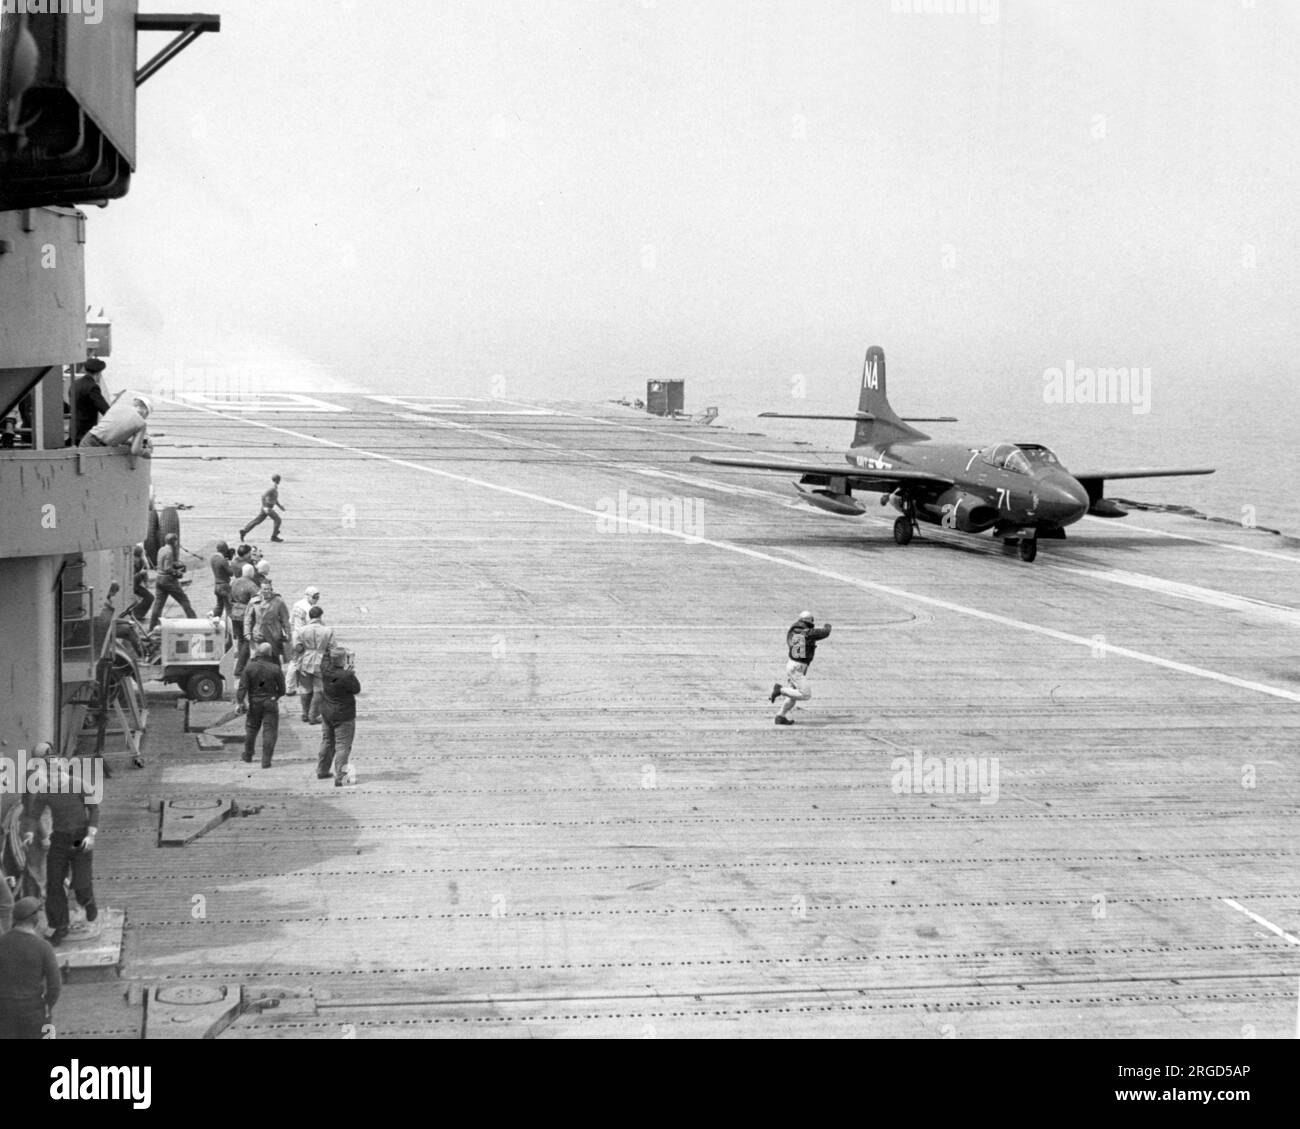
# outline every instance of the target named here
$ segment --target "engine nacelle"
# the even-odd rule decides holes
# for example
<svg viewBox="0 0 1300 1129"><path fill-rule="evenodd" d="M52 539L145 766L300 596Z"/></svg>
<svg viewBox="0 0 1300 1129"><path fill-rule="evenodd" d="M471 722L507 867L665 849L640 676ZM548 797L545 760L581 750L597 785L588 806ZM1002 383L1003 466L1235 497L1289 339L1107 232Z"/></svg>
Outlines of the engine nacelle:
<svg viewBox="0 0 1300 1129"><path fill-rule="evenodd" d="M964 532L981 532L990 528L1000 519L998 509L983 498L962 491L954 487L938 497L934 502L927 504L922 508L929 519L944 527Z"/></svg>
<svg viewBox="0 0 1300 1129"><path fill-rule="evenodd" d="M794 483L795 488L803 500L818 508L832 513L849 516L861 516L865 511L865 507L849 492L839 492L831 488L822 487L811 490L800 483Z"/></svg>

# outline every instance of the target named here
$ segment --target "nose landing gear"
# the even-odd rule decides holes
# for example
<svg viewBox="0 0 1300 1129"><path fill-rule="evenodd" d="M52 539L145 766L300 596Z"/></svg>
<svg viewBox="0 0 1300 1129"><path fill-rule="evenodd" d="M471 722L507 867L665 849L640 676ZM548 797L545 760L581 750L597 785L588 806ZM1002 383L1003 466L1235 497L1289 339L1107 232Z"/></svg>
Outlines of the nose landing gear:
<svg viewBox="0 0 1300 1129"><path fill-rule="evenodd" d="M909 545L917 528L915 505L911 499L896 492L889 495L881 495L881 505L892 505L902 513L895 521L893 525L893 534L896 544L903 546Z"/></svg>
<svg viewBox="0 0 1300 1129"><path fill-rule="evenodd" d="M1004 538L1003 543L1003 553L1008 554L1018 549L1018 553L1021 560L1027 563L1035 561L1037 553L1037 537L1024 537L1022 538Z"/></svg>

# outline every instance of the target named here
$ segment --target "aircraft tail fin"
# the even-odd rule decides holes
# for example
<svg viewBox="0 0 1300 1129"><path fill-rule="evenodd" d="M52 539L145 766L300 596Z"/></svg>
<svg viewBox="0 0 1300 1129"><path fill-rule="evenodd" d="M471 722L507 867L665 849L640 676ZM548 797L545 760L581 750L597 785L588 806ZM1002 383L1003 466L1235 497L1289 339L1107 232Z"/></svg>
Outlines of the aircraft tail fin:
<svg viewBox="0 0 1300 1129"><path fill-rule="evenodd" d="M929 439L928 435L910 426L895 414L887 399L885 354L881 347L873 345L866 351L858 410L873 418L860 420L856 425L852 447L871 446L882 447L890 443L901 441L915 441Z"/></svg>

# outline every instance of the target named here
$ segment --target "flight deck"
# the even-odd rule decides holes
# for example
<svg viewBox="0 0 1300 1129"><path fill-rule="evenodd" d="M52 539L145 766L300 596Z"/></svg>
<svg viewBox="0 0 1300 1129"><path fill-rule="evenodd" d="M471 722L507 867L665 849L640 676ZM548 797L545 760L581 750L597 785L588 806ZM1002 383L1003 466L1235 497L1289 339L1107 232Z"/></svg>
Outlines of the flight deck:
<svg viewBox="0 0 1300 1129"><path fill-rule="evenodd" d="M615 405L318 392L155 402L153 481L159 504L180 504L184 547L203 556L252 516L269 475L281 473L285 544L259 543L289 604L312 583L362 682L351 788L314 778L318 733L286 699L273 768L239 763L240 746L187 732L177 690L153 684L143 770L115 751L95 859L100 903L126 913L120 979L69 983L59 1007L64 1037L160 1035L142 1000L150 988L208 1007L221 992L244 1003L211 1028L222 1038L789 1036L1199 1038L1294 1036L1300 988L1300 636L1300 546L1286 538L1175 514L1138 511L1121 520L1084 519L1026 564L995 541L925 526L907 547L894 544L890 509L842 518L805 507L788 480L689 461L692 455L808 456L808 448L759 435L649 416ZM810 670L814 697L778 728L767 695L785 668L784 633L804 608L834 626ZM160 847L158 805L230 801L243 811L182 847ZM1176 500L1176 482L1116 484L1115 496ZM212 589L205 562L190 557L192 601L206 611Z"/></svg>

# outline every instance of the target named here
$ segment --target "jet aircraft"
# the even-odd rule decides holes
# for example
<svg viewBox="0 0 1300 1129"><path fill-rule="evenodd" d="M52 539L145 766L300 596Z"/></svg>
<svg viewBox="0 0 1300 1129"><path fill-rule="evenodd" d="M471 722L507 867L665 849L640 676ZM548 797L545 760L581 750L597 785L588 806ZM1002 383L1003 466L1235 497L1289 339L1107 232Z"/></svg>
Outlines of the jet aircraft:
<svg viewBox="0 0 1300 1129"><path fill-rule="evenodd" d="M808 504L836 514L861 516L867 507L852 495L855 490L881 493L880 502L900 512L892 527L896 543L907 546L922 521L965 533L979 534L991 530L1009 552L1017 547L1022 561L1034 561L1039 539L1064 539L1066 528L1087 514L1109 518L1125 517L1127 512L1103 495L1106 480L1211 474L1214 468L1141 468L1069 472L1051 450L1042 444L1001 442L982 447L934 442L911 422L957 422L951 417L898 417L887 399L885 356L880 346L870 346L865 356L858 412L852 415L764 412L763 417L851 421L856 425L844 469L827 463L693 456L693 462L801 475L794 487Z"/></svg>

